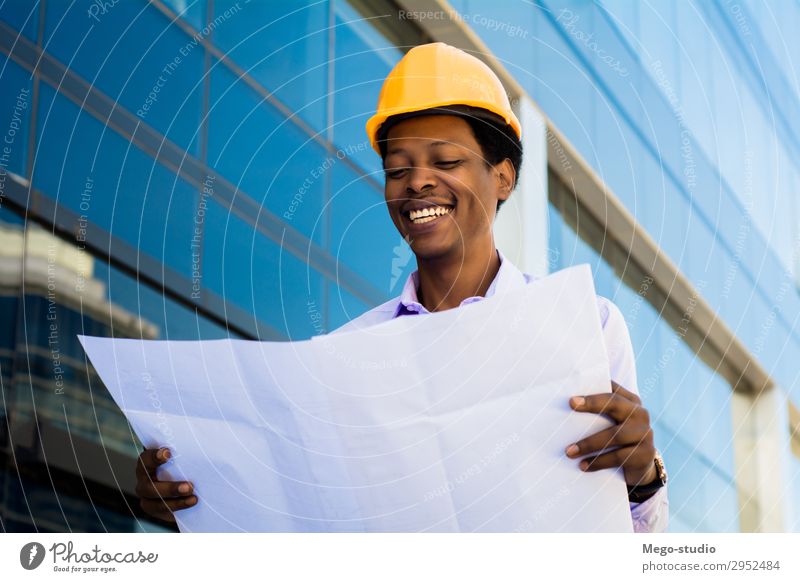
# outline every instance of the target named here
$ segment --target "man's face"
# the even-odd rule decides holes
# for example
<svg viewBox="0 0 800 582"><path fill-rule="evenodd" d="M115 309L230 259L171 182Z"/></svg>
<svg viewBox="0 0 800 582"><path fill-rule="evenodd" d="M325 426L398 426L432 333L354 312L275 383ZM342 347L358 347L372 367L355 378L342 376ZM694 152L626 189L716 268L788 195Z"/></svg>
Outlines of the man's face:
<svg viewBox="0 0 800 582"><path fill-rule="evenodd" d="M514 178L512 164L507 160L493 167L485 162L479 145L468 123L460 117L445 115L430 115L408 119L398 123L389 130L387 137L387 154L384 160L385 176L385 197L390 216L401 235L406 238L417 257L431 259L447 256L464 257L475 244L486 244L491 240L491 231L498 200L506 200L510 194Z"/></svg>

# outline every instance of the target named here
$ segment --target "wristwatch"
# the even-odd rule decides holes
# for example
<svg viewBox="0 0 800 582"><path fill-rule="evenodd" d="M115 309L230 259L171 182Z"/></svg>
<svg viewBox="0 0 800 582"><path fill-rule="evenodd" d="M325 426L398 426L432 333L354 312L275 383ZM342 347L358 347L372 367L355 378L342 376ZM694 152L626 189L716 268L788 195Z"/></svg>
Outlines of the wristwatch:
<svg viewBox="0 0 800 582"><path fill-rule="evenodd" d="M661 488L666 485L668 477L661 453L657 449L654 461L656 467L657 477L650 483L642 485L627 486L628 492L628 497L630 502L639 503L645 501L651 497Z"/></svg>

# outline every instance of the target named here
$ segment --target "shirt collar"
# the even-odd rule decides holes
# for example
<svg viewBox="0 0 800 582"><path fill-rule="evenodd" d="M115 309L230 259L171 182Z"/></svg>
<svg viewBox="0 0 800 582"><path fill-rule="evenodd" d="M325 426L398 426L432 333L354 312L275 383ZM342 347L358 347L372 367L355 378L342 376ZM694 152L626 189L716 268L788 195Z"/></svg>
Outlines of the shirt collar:
<svg viewBox="0 0 800 582"><path fill-rule="evenodd" d="M487 290L485 297L479 296L474 296L466 298L461 302L460 306L481 300L487 297L516 288L526 283L525 276L511 261L507 260L500 250L496 249L500 263L498 272ZM419 283L419 275L417 269L407 278L399 298L398 304L394 313L393 318L404 315L429 312L418 300L417 290Z"/></svg>

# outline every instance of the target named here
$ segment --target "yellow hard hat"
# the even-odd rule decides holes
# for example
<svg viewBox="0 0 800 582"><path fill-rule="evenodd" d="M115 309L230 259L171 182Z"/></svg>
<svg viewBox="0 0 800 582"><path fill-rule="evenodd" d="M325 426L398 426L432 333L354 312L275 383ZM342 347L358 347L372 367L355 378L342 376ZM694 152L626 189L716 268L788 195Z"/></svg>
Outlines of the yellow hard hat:
<svg viewBox="0 0 800 582"><path fill-rule="evenodd" d="M521 125L512 110L508 97L500 80L488 66L477 58L459 49L441 42L415 46L399 61L384 81L378 100L377 111L366 123L366 130L374 150L380 154L377 139L380 127L391 116L451 105L464 105L484 109L498 115L512 128L521 139Z"/></svg>

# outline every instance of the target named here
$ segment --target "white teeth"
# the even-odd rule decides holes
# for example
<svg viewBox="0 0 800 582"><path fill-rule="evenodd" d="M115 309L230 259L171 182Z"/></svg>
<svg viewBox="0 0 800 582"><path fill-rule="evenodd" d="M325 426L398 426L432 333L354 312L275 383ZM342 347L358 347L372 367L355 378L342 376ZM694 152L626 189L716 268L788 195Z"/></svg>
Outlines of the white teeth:
<svg viewBox="0 0 800 582"><path fill-rule="evenodd" d="M450 208L437 206L435 207L409 211L409 218L415 223L420 224L434 219L442 215L448 214L451 210Z"/></svg>
<svg viewBox="0 0 800 582"><path fill-rule="evenodd" d="M431 216L432 217L424 217L419 219L415 219L412 221L416 224L421 224L432 221L439 217L435 217Z"/></svg>

